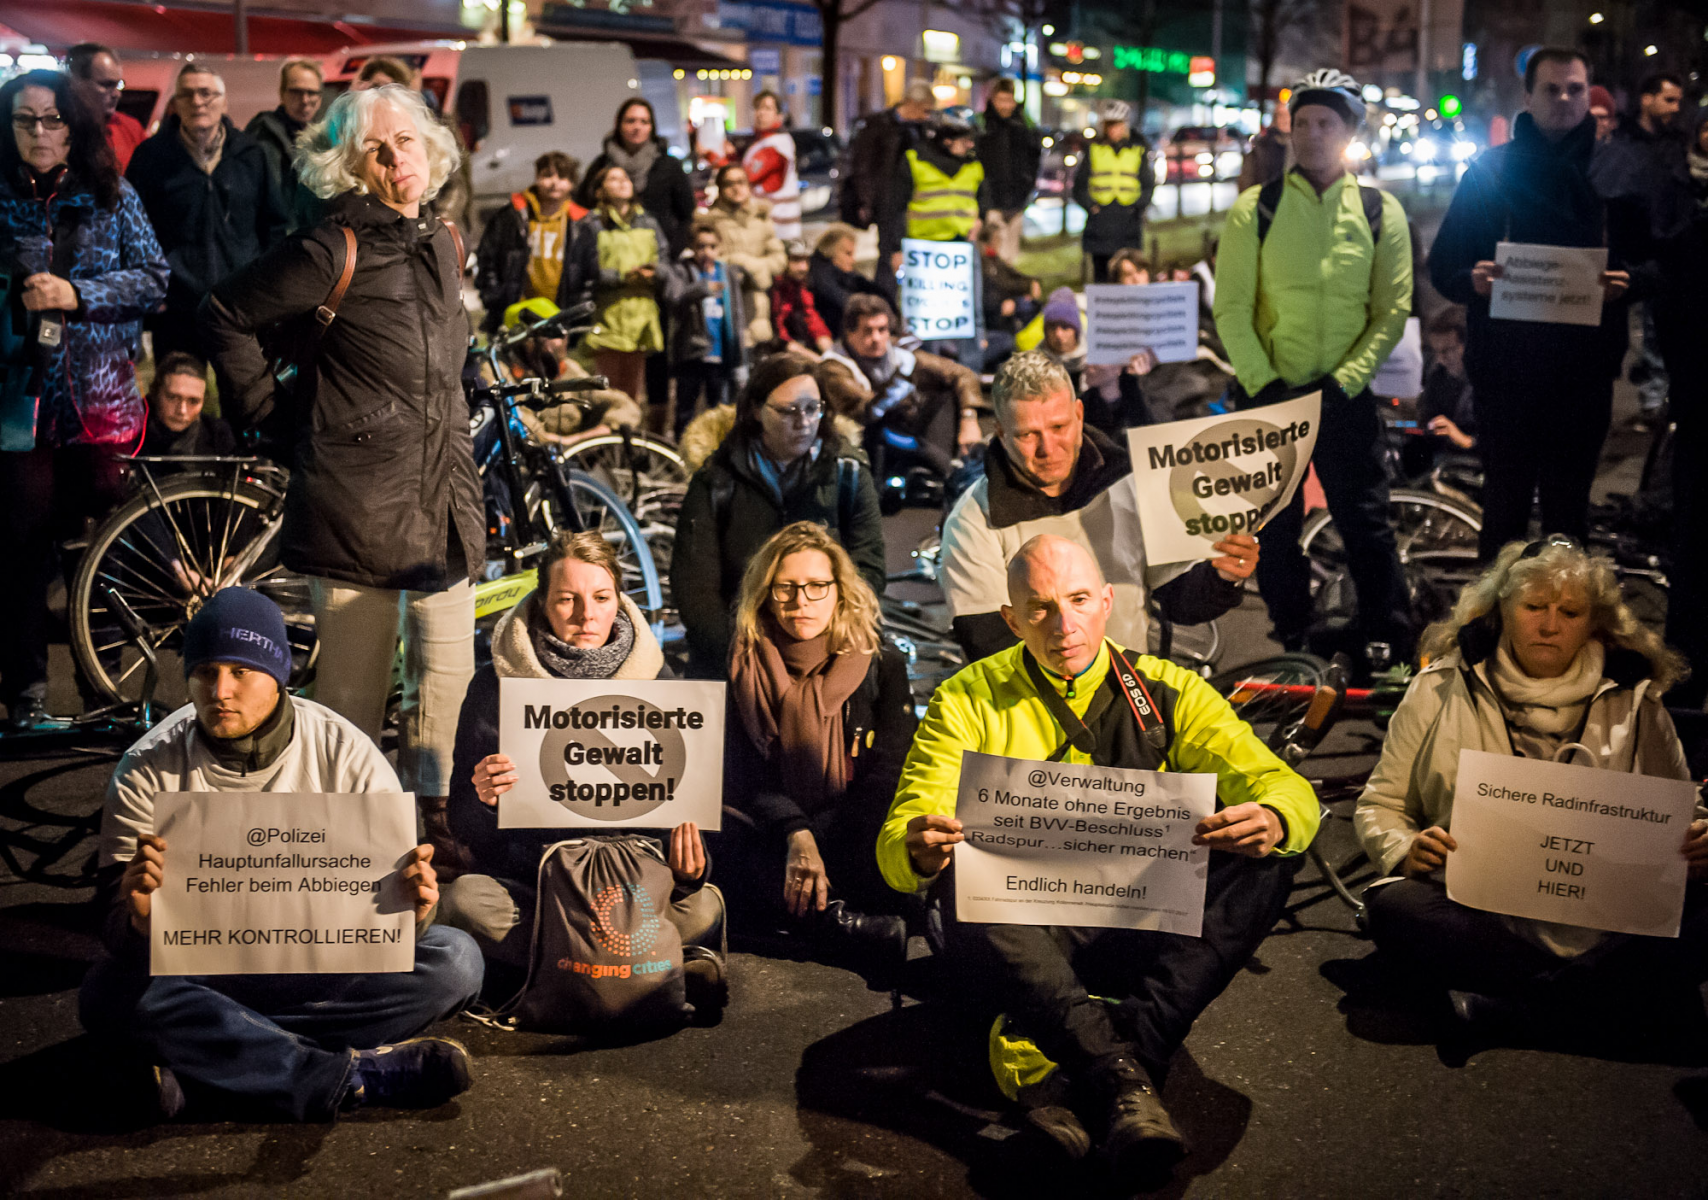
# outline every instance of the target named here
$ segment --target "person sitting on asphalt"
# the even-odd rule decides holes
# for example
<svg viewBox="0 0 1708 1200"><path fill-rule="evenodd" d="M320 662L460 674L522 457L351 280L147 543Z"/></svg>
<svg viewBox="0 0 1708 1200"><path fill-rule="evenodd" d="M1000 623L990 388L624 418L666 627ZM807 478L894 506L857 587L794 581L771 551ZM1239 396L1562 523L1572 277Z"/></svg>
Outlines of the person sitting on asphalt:
<svg viewBox="0 0 1708 1200"><path fill-rule="evenodd" d="M1153 423L1141 380L1156 366L1155 355L1147 350L1134 355L1124 364L1089 364L1083 334L1083 321L1077 297L1069 287L1061 287L1052 292L1042 311L1043 341L1040 348L1063 367L1085 408L1087 424L1120 442L1124 429Z"/></svg>
<svg viewBox="0 0 1708 1200"><path fill-rule="evenodd" d="M845 305L841 340L823 355L824 370L819 374L831 411L852 417L866 428L866 452L876 458L886 430L895 435L900 448L917 455L942 477L952 469L950 442L951 402L959 406L959 420L952 434L956 450L963 455L984 440L977 420L983 401L978 375L967 367L943 357L895 344L892 309L880 296L856 295Z"/></svg>
<svg viewBox="0 0 1708 1200"><path fill-rule="evenodd" d="M876 282L855 270L859 231L851 225L836 222L829 225L815 243L807 284L828 330L834 334L844 328L845 308L854 296L863 294L884 297L884 290Z"/></svg>
<svg viewBox="0 0 1708 1200"><path fill-rule="evenodd" d="M942 914L942 942L949 973L987 1022L994 1011L1059 1069L1021 1094L1030 1127L1069 1159L1084 1158L1096 1139L1119 1181L1135 1183L1173 1164L1185 1147L1158 1095L1171 1061L1195 1021L1247 962L1283 912L1296 860L1316 835L1320 806L1308 783L1266 748L1205 680L1174 663L1129 651L1108 633L1118 599L1091 554L1071 539L1044 534L1029 539L1006 565L1008 597L1001 616L1021 644L964 669L939 687L917 732L877 845L879 866L889 886L908 895L928 890ZM1216 774L1219 808L1195 826L1193 842L1210 849L1201 938L1153 931L963 922L956 917L952 857L964 834L955 814L963 755L967 750L1022 759ZM1135 673L1163 727L1161 739L1147 737L1113 666L1116 655ZM1062 721L1078 726L1073 740Z"/></svg>
<svg viewBox="0 0 1708 1200"><path fill-rule="evenodd" d="M519 778L513 761L499 750L499 683L504 678L645 680L673 677L646 617L622 589L620 564L613 548L596 532L559 532L538 567L543 585L500 618L492 633L492 661L473 677L461 710L447 814L449 833L464 856L463 873L443 884L437 921L472 934L489 964L516 969L527 968L534 925L537 872L545 848L562 839L563 831L499 827L497 805ZM686 943L704 931L695 897L710 868L697 826L689 821L670 831L667 859L677 880L675 902L665 916L677 923Z"/></svg>
<svg viewBox="0 0 1708 1200"><path fill-rule="evenodd" d="M735 610L735 644L731 663L724 785L727 818L717 839L733 901L750 909L755 920L798 930L830 957L849 955L880 969L898 969L905 960L907 931L895 899L879 878L872 852L917 724L904 656L881 640L879 601L844 548L820 524L804 520L786 526L756 552L745 571Z"/></svg>
<svg viewBox="0 0 1708 1200"><path fill-rule="evenodd" d="M681 508L671 555L672 594L684 624L689 648L688 676L703 679L726 679L732 641L731 610L749 562L775 532L799 520L824 524L849 553L867 586L880 596L887 584L882 523L874 477L864 452L844 441L822 399L815 371L823 369L798 354L773 355L756 365L737 405L735 426L691 480Z"/></svg>
<svg viewBox="0 0 1708 1200"><path fill-rule="evenodd" d="M812 265L812 255L798 238L786 242L787 267L774 283L770 295L773 332L783 347L816 359L833 345L834 339L819 312L817 302L809 282Z"/></svg>
<svg viewBox="0 0 1708 1200"><path fill-rule="evenodd" d="M1611 562L1590 555L1571 539L1557 533L1533 543L1509 542L1489 569L1464 588L1450 617L1426 630L1421 646L1429 665L1413 680L1389 724L1380 759L1359 800L1353 822L1363 848L1383 876L1365 892L1371 934L1379 948L1433 987L1445 989L1461 1019L1516 1013L1533 1004L1562 1014L1581 1007L1604 1022L1609 1002L1623 998L1634 1018L1646 1021L1691 1005L1698 1022L1702 1009L1694 988L1708 977L1708 809L1700 800L1680 846L1691 880L1678 939L1624 935L1482 911L1450 899L1444 881L1446 862L1460 846L1451 829L1461 753L1475 750L1673 779L1693 778L1662 695L1684 672L1684 663L1625 606Z"/></svg>
<svg viewBox="0 0 1708 1200"><path fill-rule="evenodd" d="M997 431L985 455L986 473L954 505L943 525L939 576L952 616L953 633L970 660L986 657L1014 644L1014 636L1000 613L1007 600L1007 565L1020 546L1042 532L1062 535L1092 553L1118 597L1111 635L1134 648L1148 646L1148 603L1153 593L1162 616L1175 624L1197 624L1216 618L1240 604L1241 581L1250 576L1258 559L1258 542L1248 534L1232 534L1213 546L1219 557L1200 563L1152 565L1146 560L1127 448L1085 424L1083 408L1063 367L1041 350L1014 355L997 373L993 391Z"/></svg>
<svg viewBox="0 0 1708 1200"><path fill-rule="evenodd" d="M157 364L147 397L149 414L140 456L221 456L233 454L236 449L236 439L228 423L219 418L204 414L207 386L207 363L188 352L174 351L163 356Z"/></svg>
<svg viewBox="0 0 1708 1200"><path fill-rule="evenodd" d="M96 963L82 985L78 1011L88 1032L143 1052L155 1066L160 1117L176 1117L190 1097L217 1104L238 1101L291 1121L327 1121L357 1106L436 1107L470 1087L471 1056L455 1039L414 1035L459 1011L477 995L484 975L479 950L467 933L430 924L439 895L431 845L415 846L400 871L417 919L414 968L406 973L149 976L149 927L152 899L177 861L167 841L154 833L155 796L172 792L247 793L402 793L403 787L378 747L354 725L322 705L289 695L290 654L283 615L269 598L248 589L228 588L215 593L185 628L182 656L191 700L126 750L109 783L102 818L97 885L108 955Z"/></svg>

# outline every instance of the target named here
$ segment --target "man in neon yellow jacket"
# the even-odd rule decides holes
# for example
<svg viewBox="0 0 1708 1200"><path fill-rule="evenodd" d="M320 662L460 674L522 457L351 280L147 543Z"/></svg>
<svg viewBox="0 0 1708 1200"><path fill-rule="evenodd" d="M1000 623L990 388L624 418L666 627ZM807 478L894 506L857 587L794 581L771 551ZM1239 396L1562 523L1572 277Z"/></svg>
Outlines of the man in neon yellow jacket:
<svg viewBox="0 0 1708 1200"><path fill-rule="evenodd" d="M1237 377L1233 398L1240 409L1260 406L1319 389L1323 392L1322 420L1313 460L1346 555L1357 595L1361 641L1387 643L1396 659L1409 655L1414 635L1390 517L1381 421L1368 384L1403 335L1414 285L1406 212L1394 196L1362 185L1345 166L1345 154L1366 113L1356 80L1332 69L1314 72L1294 86L1289 102L1295 168L1278 181L1245 190L1231 211L1219 244L1214 309L1215 323ZM1304 489L1263 528L1258 581L1279 641L1289 650L1302 649L1312 620L1309 564L1299 548Z"/></svg>
<svg viewBox="0 0 1708 1200"><path fill-rule="evenodd" d="M1316 835L1320 808L1308 784L1270 752L1202 678L1158 658L1128 655L1162 723L1143 731L1110 666L1117 647L1103 636L1114 602L1093 558L1073 541L1042 534L1023 545L1009 566L1010 603L1002 614L1022 643L973 664L939 687L918 730L876 850L889 886L910 893L929 889L942 910L943 951L969 995L983 996L1058 1067L1051 1086L1034 1092L1027 1116L1035 1129L1071 1158L1089 1153L1094 1132L1118 1177L1140 1182L1173 1163L1185 1148L1157 1095L1165 1070L1196 1019L1251 956L1281 914L1297 857ZM1017 758L1217 774L1220 808L1196 826L1194 842L1210 848L1202 937L1145 931L960 922L955 915L952 858L963 835L955 813L963 752L968 750ZM1073 745L1040 688L1046 685L1064 701L1095 746L1089 753ZM1110 690L1117 698L1092 708L1097 695Z"/></svg>

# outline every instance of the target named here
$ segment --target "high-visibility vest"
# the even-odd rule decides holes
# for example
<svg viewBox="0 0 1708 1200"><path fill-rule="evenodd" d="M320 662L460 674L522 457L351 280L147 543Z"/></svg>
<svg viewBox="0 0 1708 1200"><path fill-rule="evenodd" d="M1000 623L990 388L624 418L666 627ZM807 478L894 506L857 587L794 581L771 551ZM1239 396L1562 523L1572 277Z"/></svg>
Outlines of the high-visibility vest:
<svg viewBox="0 0 1708 1200"><path fill-rule="evenodd" d="M977 194L984 177L983 165L976 161L967 162L952 177L916 153L910 149L906 154L913 186L906 213L906 237L937 241L968 240L979 215Z"/></svg>
<svg viewBox="0 0 1708 1200"><path fill-rule="evenodd" d="M1141 195L1140 173L1143 167L1144 148L1136 144L1127 144L1118 149L1104 142L1093 142L1090 147L1089 156L1090 167L1089 194L1093 203L1100 206L1114 204L1129 206L1137 204Z"/></svg>

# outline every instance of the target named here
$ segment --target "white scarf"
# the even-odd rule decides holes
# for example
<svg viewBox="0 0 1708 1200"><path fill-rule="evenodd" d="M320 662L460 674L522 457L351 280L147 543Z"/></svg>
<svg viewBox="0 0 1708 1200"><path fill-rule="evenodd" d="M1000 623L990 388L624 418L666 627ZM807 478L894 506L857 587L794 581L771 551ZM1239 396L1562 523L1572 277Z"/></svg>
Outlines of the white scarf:
<svg viewBox="0 0 1708 1200"><path fill-rule="evenodd" d="M1602 681L1606 648L1600 640L1592 638L1587 641L1563 674L1552 678L1536 678L1526 673L1511 654L1509 639L1503 637L1490 664L1490 678L1512 724L1525 731L1554 739L1568 735L1580 725L1590 699Z"/></svg>

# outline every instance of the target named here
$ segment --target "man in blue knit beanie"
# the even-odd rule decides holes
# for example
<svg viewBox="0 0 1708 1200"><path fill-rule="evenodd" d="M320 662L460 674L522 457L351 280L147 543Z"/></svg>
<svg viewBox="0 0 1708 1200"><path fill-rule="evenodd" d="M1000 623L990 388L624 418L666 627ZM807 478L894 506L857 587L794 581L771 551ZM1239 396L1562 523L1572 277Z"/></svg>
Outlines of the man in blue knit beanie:
<svg viewBox="0 0 1708 1200"><path fill-rule="evenodd" d="M401 793L393 769L367 735L328 708L288 693L291 659L283 616L272 600L253 590L227 587L210 598L187 626L182 654L191 700L131 747L114 770L103 812L98 889L106 910L104 939L110 952L91 969L80 994L80 1017L90 1033L137 1047L153 1062L160 1116L176 1117L193 1098L219 1105L235 1098L289 1120L328 1120L356 1106L435 1107L469 1087L471 1060L466 1049L453 1039L412 1036L463 1008L478 993L484 971L479 949L467 933L430 923L439 898L430 845L416 846L399 870L418 917L414 967L409 973L192 977L150 976L148 938L152 896L165 879L168 844L154 832L154 797L163 792Z"/></svg>

